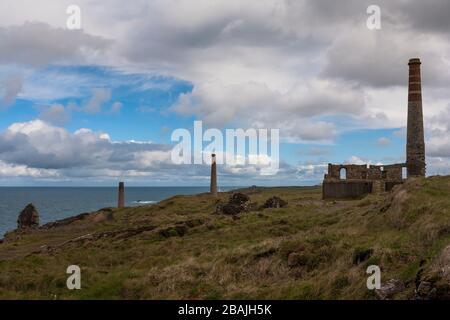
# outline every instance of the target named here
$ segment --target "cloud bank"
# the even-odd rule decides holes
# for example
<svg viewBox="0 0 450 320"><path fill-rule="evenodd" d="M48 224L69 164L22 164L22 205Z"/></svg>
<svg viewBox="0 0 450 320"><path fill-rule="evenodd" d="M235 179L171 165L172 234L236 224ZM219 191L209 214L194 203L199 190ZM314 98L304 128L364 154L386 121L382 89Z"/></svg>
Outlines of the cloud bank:
<svg viewBox="0 0 450 320"><path fill-rule="evenodd" d="M407 90L407 60L418 55L423 61L424 109L430 172L440 172L449 167L450 152L449 129L450 83L450 3L445 0L378 1L382 16L382 30L370 31L366 26L366 9L373 2L364 0L327 1L323 0L259 0L249 1L227 0L169 0L135 1L132 7L119 0L109 1L107 8L99 1L78 0L82 12L83 30L73 31L65 29L65 9L71 1L41 1L39 13L33 10L34 2L5 0L0 5L0 105L3 110L20 98L38 103L40 121L11 124L1 135L1 156L2 164L38 170L64 170L64 175L103 174L107 176L126 170L140 175L171 167L163 159L164 150L135 150L139 145L128 142L114 142L98 133L84 129L72 133L60 127L70 121L73 112L121 114L126 108L126 102L113 100L113 90L100 83L87 83L84 77L73 78L54 70L42 71L45 66L99 65L124 74L158 74L185 81L192 85L192 90L177 96L169 110L173 116L194 117L216 127L235 127L280 128L283 140L292 143L332 143L344 132L355 129L401 129L406 126ZM83 97L85 103L72 108L53 100L74 97ZM307 172L315 164L301 163L295 172ZM121 153L131 152L126 162L114 161ZM382 136L378 141L379 145L389 148L389 138ZM38 146L40 139L49 143L48 151ZM144 143L145 148L157 148L152 143ZM87 93L78 87L91 88ZM106 111L105 104L110 102L111 106Z"/></svg>

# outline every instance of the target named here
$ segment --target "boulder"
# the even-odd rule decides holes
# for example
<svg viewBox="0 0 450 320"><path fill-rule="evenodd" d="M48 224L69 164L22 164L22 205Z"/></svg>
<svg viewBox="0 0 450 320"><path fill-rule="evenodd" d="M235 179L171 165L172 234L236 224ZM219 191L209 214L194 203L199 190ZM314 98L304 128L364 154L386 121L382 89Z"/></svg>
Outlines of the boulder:
<svg viewBox="0 0 450 320"><path fill-rule="evenodd" d="M420 281L416 289L416 298L419 300L432 300L436 298L436 294L437 290L433 285L431 282L425 281Z"/></svg>
<svg viewBox="0 0 450 320"><path fill-rule="evenodd" d="M266 201L263 206L263 208L281 208L286 207L288 203L282 199L278 197L274 196L266 200Z"/></svg>
<svg viewBox="0 0 450 320"><path fill-rule="evenodd" d="M380 289L377 289L375 292L378 299L382 300L386 300L392 298L395 294L405 290L405 284L401 281L397 279L392 279L382 284Z"/></svg>
<svg viewBox="0 0 450 320"><path fill-rule="evenodd" d="M250 198L246 195L242 193L235 193L229 197L228 203L217 203L215 213L218 214L222 214L234 216L242 212L247 212L252 211L257 209L257 204L249 202Z"/></svg>
<svg viewBox="0 0 450 320"><path fill-rule="evenodd" d="M246 194L240 193L235 193L231 195L228 202L229 204L238 205L238 206L243 204L249 201L251 199Z"/></svg>
<svg viewBox="0 0 450 320"><path fill-rule="evenodd" d="M219 210L221 214L230 215L235 215L239 214L242 210L241 206L228 203L220 206Z"/></svg>
<svg viewBox="0 0 450 320"><path fill-rule="evenodd" d="M248 202L244 203L241 207L243 208L243 211L248 212L254 211L258 210L258 204L255 202Z"/></svg>
<svg viewBox="0 0 450 320"><path fill-rule="evenodd" d="M36 209L32 203L30 203L23 209L19 215L17 222L18 224L18 229L31 229L38 228L39 226L39 215Z"/></svg>
<svg viewBox="0 0 450 320"><path fill-rule="evenodd" d="M426 268L421 268L418 273L416 279L416 284L415 297L419 300L450 300L450 246L447 246L441 253L435 262Z"/></svg>

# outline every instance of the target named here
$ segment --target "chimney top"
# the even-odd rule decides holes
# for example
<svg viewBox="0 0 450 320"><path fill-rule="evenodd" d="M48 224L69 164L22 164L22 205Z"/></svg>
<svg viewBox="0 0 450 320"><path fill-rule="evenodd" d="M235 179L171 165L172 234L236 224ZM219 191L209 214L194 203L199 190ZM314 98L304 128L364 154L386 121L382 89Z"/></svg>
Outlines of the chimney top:
<svg viewBox="0 0 450 320"><path fill-rule="evenodd" d="M421 65L419 64L421 64L420 58L411 58L409 61L408 65L417 64Z"/></svg>

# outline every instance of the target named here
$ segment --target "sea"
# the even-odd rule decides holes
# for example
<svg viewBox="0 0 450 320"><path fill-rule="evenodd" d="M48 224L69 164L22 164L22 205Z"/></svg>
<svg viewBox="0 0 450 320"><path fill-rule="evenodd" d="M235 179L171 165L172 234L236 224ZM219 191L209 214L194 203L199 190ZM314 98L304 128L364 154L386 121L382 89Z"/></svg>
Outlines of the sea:
<svg viewBox="0 0 450 320"><path fill-rule="evenodd" d="M33 203L39 213L41 225L53 221L65 218L85 212L91 212L106 207L112 207L117 206L117 197L118 191L116 187L0 187L0 238L2 238L4 233L17 227L17 217L24 207L29 203ZM150 205L175 195L191 195L210 191L208 187L126 187L125 192L125 198L126 206ZM233 189L233 187L221 188L221 191L227 191Z"/></svg>

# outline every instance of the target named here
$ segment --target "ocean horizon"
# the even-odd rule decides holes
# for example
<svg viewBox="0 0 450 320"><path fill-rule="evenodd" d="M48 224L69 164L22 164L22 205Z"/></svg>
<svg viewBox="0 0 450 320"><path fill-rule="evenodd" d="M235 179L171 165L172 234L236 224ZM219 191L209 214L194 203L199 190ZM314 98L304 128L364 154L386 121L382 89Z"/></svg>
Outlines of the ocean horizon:
<svg viewBox="0 0 450 320"><path fill-rule="evenodd" d="M117 201L118 191L117 187L79 187L69 186L65 187L43 186L32 186L28 187L15 186L11 187L0 187L0 239L8 231L16 229L18 216L27 204L33 203L39 212L40 220L40 225L53 221L62 219L85 212L92 212L105 207L117 207ZM127 186L125 190L125 206L135 206L152 204L176 195L192 195L210 191L208 187L201 186L185 187L151 187ZM219 191L228 191L240 187L221 187Z"/></svg>

